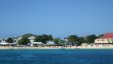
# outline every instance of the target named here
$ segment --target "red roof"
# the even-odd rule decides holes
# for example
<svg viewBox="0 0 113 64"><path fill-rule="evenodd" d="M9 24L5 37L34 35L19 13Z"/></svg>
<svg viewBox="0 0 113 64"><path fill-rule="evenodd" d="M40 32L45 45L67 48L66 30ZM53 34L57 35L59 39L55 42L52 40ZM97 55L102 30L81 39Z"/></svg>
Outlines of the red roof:
<svg viewBox="0 0 113 64"><path fill-rule="evenodd" d="M113 33L106 33L106 35L105 33L103 37L100 38L113 38Z"/></svg>

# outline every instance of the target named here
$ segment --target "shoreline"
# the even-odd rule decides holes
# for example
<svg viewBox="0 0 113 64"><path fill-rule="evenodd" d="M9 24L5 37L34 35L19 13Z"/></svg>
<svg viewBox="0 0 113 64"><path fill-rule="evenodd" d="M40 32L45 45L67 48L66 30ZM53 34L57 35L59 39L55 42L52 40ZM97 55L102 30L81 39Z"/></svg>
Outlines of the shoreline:
<svg viewBox="0 0 113 64"><path fill-rule="evenodd" d="M113 49L113 47L74 47L76 46L72 47L6 47L0 46L0 50L11 49Z"/></svg>

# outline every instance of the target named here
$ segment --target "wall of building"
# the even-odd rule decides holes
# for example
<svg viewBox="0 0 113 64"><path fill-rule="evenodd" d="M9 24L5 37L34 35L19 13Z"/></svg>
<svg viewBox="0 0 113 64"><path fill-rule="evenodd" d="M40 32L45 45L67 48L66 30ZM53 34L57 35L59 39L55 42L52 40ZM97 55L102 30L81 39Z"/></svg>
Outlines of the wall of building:
<svg viewBox="0 0 113 64"><path fill-rule="evenodd" d="M95 39L95 42L93 43L113 43L113 38L107 38L109 39L106 38L104 39Z"/></svg>

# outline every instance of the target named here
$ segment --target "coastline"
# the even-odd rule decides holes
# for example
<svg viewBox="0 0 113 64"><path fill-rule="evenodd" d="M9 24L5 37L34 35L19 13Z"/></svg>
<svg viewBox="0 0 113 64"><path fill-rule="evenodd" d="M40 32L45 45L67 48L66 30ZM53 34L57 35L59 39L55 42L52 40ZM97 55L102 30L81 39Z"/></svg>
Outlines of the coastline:
<svg viewBox="0 0 113 64"><path fill-rule="evenodd" d="M111 47L79 47L81 46L77 47L76 46L70 47L6 47L0 46L0 50L9 49L113 49L113 47L109 46Z"/></svg>

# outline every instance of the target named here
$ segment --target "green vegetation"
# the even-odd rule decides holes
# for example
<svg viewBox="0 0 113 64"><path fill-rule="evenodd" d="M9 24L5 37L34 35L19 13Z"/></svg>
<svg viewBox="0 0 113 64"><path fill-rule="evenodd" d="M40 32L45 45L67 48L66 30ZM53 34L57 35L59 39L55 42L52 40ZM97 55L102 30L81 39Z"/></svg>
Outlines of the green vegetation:
<svg viewBox="0 0 113 64"><path fill-rule="evenodd" d="M103 35L105 34L101 34L96 37L98 38L105 36Z"/></svg>
<svg viewBox="0 0 113 64"><path fill-rule="evenodd" d="M6 41L8 43L13 43L14 42L13 38L9 37Z"/></svg>
<svg viewBox="0 0 113 64"><path fill-rule="evenodd" d="M79 37L79 39L76 45L79 46L83 43L85 43L85 41L84 37Z"/></svg>
<svg viewBox="0 0 113 64"><path fill-rule="evenodd" d="M76 35L72 35L68 36L67 40L68 38L68 42L71 42L69 43L73 45L77 44L78 40L79 42L79 37Z"/></svg>
<svg viewBox="0 0 113 64"><path fill-rule="evenodd" d="M41 42L45 44L46 44L47 41L51 41L56 42L54 43L60 46L69 45L76 46L74 45L79 46L83 43L91 44L95 42L94 41L95 39L103 36L103 34L102 34L98 36L94 35L94 34L86 36L87 37L80 37L76 35L70 35L65 39L67 40L62 40L59 38L53 38L53 36L51 35L44 34L40 35L36 35L28 33L21 36L23 37L18 41L18 44L22 45L26 45L31 42L30 41L28 38L32 36L36 37L35 38L34 41L37 42ZM13 38L8 38L6 41L6 42L11 43L12 43L14 42Z"/></svg>
<svg viewBox="0 0 113 64"><path fill-rule="evenodd" d="M85 42L89 44L94 43L94 40L99 37L97 37L97 36L93 34L93 35L86 36L85 41Z"/></svg>
<svg viewBox="0 0 113 64"><path fill-rule="evenodd" d="M75 45L76 43L76 46L79 46L83 43L88 43L89 44L94 43L94 40L99 37L101 36L103 35L101 35L97 37L96 35L92 34L93 35L89 35L85 37L79 37L76 35L72 35L68 36L67 40L68 38L68 43L69 41L71 45Z"/></svg>
<svg viewBox="0 0 113 64"><path fill-rule="evenodd" d="M60 42L60 38L55 38L52 40L56 43L54 44L59 44Z"/></svg>
<svg viewBox="0 0 113 64"><path fill-rule="evenodd" d="M14 42L13 38L10 37L5 41L10 44L8 45L11 46L11 43L15 43Z"/></svg>
<svg viewBox="0 0 113 64"><path fill-rule="evenodd" d="M35 40L33 41L37 42L41 42L46 44L47 41L52 41L53 39L52 35L48 35L44 34L42 35L40 35L36 36Z"/></svg>
<svg viewBox="0 0 113 64"><path fill-rule="evenodd" d="M53 42L55 42L55 44L57 44L59 46L64 46L64 41L59 38L55 38L54 37Z"/></svg>
<svg viewBox="0 0 113 64"><path fill-rule="evenodd" d="M31 42L30 41L28 38L24 37L22 37L18 42L19 45L26 45Z"/></svg>
<svg viewBox="0 0 113 64"><path fill-rule="evenodd" d="M36 36L36 35L29 33L25 33L27 34L22 35L22 37L26 37L27 38L32 36Z"/></svg>

